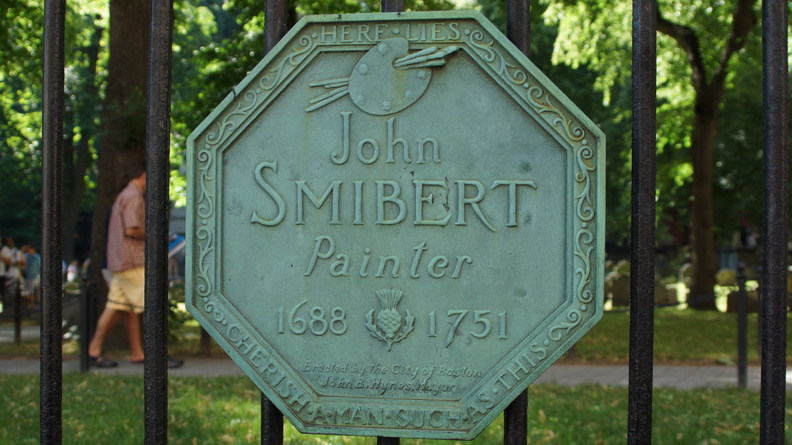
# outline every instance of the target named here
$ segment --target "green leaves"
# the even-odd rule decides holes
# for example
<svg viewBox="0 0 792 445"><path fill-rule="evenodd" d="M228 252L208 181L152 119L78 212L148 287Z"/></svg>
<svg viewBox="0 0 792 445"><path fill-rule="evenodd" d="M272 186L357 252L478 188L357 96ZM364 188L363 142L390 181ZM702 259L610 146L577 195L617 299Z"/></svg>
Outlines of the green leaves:
<svg viewBox="0 0 792 445"><path fill-rule="evenodd" d="M16 236L19 242L35 242L40 236L40 222L41 196L40 191L42 152L42 109L43 11L40 0L5 0L0 18L0 51L4 56L4 63L0 70L0 191L0 207L11 210L0 214L0 227L4 235ZM99 94L96 85L87 73L90 69L86 49L100 44L93 33L97 21L104 25L101 15L107 6L105 2L94 0L83 0L78 2L69 2L66 17L65 125L64 134L67 146L81 142L80 138L91 138L97 133ZM71 152L65 153L65 168L71 167ZM92 145L91 141L85 140L85 150L89 150Z"/></svg>
<svg viewBox="0 0 792 445"><path fill-rule="evenodd" d="M694 174L707 176L708 169L715 174L716 226L722 229L715 244L722 245L736 228L739 215L748 213L758 223L760 202L742 197L761 195L752 181L757 176L755 157L739 157L738 153L755 152L762 136L753 130L761 127L761 103L747 99L744 92L750 91L755 99L761 76L756 67L761 65L758 27L754 26L760 4L754 0L730 0L704 1L660 0L657 4L659 14L657 44L657 101L658 203L661 209L673 209L676 214L686 216L692 203L691 183ZM614 101L614 92L629 87L631 71L632 4L628 1L541 0L548 7L542 16L546 23L558 27L558 37L554 42L553 62L575 67L584 66L596 74L594 87L603 93L603 105L609 108L620 108L629 114L630 101ZM694 146L695 110L703 113L698 118L717 122L719 110L722 124L718 128L714 165L692 166L692 152L708 148ZM613 190L616 183L627 183L621 176L630 172L622 169L617 175L608 170L609 208L629 208ZM630 151L629 144L612 143L614 134L605 130L609 137L608 168L617 167L611 150ZM727 189L736 194L736 201L719 192ZM724 103L720 81L727 92ZM714 197L698 196L697 201ZM629 154L617 156L627 161ZM743 42L745 47L733 53ZM705 113L714 107L716 113ZM662 224L657 232L663 234Z"/></svg>

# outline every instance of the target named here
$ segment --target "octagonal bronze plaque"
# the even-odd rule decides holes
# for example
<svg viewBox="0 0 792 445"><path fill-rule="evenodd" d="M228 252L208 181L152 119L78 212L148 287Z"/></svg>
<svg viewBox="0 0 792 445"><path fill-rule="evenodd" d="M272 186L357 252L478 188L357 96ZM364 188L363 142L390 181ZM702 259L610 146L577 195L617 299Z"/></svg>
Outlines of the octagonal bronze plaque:
<svg viewBox="0 0 792 445"><path fill-rule="evenodd" d="M478 12L447 12L304 17L190 136L188 154L188 307L194 316L300 431L312 433L471 439L602 316L604 135Z"/></svg>

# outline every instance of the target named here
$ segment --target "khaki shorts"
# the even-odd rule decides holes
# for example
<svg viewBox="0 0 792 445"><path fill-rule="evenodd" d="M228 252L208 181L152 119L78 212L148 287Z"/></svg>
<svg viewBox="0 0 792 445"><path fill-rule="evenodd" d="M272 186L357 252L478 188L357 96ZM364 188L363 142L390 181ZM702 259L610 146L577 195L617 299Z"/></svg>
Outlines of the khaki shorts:
<svg viewBox="0 0 792 445"><path fill-rule="evenodd" d="M128 312L141 313L144 311L145 277L144 268L140 267L112 273L112 277L110 283L107 306L114 309Z"/></svg>

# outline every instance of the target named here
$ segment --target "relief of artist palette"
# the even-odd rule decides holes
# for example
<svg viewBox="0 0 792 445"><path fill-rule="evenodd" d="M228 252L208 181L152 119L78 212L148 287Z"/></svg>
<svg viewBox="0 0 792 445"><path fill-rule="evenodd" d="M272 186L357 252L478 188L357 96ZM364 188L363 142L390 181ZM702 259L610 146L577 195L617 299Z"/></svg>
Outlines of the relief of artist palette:
<svg viewBox="0 0 792 445"><path fill-rule="evenodd" d="M302 432L471 439L602 316L604 135L478 12L447 12L305 17L189 138L188 306L193 314L298 429Z"/></svg>

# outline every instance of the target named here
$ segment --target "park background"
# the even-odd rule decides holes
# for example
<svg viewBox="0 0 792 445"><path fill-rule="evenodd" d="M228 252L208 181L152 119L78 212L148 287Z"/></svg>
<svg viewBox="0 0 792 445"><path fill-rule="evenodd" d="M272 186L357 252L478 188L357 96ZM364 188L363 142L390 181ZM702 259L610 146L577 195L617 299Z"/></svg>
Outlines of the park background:
<svg viewBox="0 0 792 445"><path fill-rule="evenodd" d="M690 291L690 305L698 309L716 309L714 289L717 272L746 260L749 279L755 278L761 255L762 199L762 122L760 1L755 0L685 1L658 1L657 98L657 275L663 286L683 282ZM104 247L104 220L129 163L144 157L147 56L148 2L144 0L114 1L78 0L67 3L63 251L65 262L92 260L88 276L98 283ZM606 248L610 273L629 251L631 136L630 2L540 0L532 2L530 59L607 135L606 202ZM170 193L174 210L172 233L184 230L179 224L185 202L185 153L187 136L264 55L264 2L249 0L176 0L174 7L173 77ZM36 0L6 0L0 20L0 48L5 64L0 70L0 219L0 233L15 238L18 246L28 243L40 246L41 188L42 9ZM290 22L305 14L377 12L380 4L354 0L312 1L290 1ZM478 9L505 31L505 2L486 0L459 4L449 0L407 0L406 10Z"/></svg>
<svg viewBox="0 0 792 445"><path fill-rule="evenodd" d="M762 122L760 2L754 0L708 1L662 1L658 1L657 232L659 303L673 305L666 288L683 304L677 308L726 309L733 274L721 273L725 286L717 286L718 270L747 261L750 286L759 286L757 268L761 264L762 190ZM126 165L144 156L148 2L141 0L113 1L76 0L67 3L66 95L64 177L64 260L92 258L96 276L104 248L102 225ZM630 80L630 1L532 1L531 60L607 134L607 249L614 286L629 251L631 85ZM263 2L249 0L227 1L175 1L170 192L175 212L185 204L184 156L187 136L263 56ZM17 245L41 242L41 109L42 11L39 1L5 0L0 18L0 51L5 62L0 72L0 233L17 238ZM305 14L378 11L378 2L339 1L295 1L290 3L294 20ZM505 27L505 3L488 0L465 4L431 0L405 3L408 10L478 8L503 31ZM691 340L679 349L702 343L690 332L707 326L697 318L687 316L672 330ZM731 362L730 354L702 355L678 360ZM619 331L611 336L627 338Z"/></svg>

